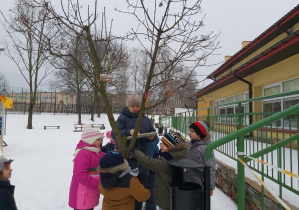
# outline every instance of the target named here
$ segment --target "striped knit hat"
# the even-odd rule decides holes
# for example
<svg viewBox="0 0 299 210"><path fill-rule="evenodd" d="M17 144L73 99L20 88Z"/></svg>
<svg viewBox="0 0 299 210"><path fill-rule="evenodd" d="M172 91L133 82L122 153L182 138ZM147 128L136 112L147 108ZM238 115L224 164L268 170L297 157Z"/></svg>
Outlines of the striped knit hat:
<svg viewBox="0 0 299 210"><path fill-rule="evenodd" d="M197 122L193 122L189 127L190 128L192 128L198 136L202 139L204 139L206 136L208 131L209 123L210 122L204 121L195 121Z"/></svg>
<svg viewBox="0 0 299 210"><path fill-rule="evenodd" d="M103 139L104 137L104 133L102 133L97 129L89 127L89 125L85 125L83 132L81 136L81 140L86 143L92 145L95 141L99 139Z"/></svg>
<svg viewBox="0 0 299 210"><path fill-rule="evenodd" d="M161 140L163 143L164 144L168 147L172 145L173 146L178 144L183 141L182 137L181 137L180 133L175 132L171 131L170 132L165 134L161 139Z"/></svg>

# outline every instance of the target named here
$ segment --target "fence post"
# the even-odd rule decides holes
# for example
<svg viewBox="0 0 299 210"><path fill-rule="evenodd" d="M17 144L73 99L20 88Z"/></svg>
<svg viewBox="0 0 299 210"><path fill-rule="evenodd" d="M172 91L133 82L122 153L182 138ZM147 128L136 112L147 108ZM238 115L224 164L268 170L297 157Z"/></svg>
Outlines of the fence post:
<svg viewBox="0 0 299 210"><path fill-rule="evenodd" d="M42 107L42 94L41 96L42 92L41 90L40 93L40 109L39 107L40 111L40 115L42 111L42 109L41 111Z"/></svg>
<svg viewBox="0 0 299 210"><path fill-rule="evenodd" d="M50 98L51 96L50 105L50 114L52 111L52 90L51 93Z"/></svg>
<svg viewBox="0 0 299 210"><path fill-rule="evenodd" d="M25 102L24 106L25 104L24 109L24 115L26 111L26 107L27 97L27 89L26 91Z"/></svg>
<svg viewBox="0 0 299 210"><path fill-rule="evenodd" d="M54 114L55 116L56 108L56 96L57 98L56 93L56 88L55 90L55 97L54 104L55 102L54 107Z"/></svg>
<svg viewBox="0 0 299 210"><path fill-rule="evenodd" d="M243 165L239 160L237 163L237 168L238 176L237 180L238 192L238 209L241 210L245 209L245 169ZM242 135L237 138L237 155L240 159L244 161L244 136ZM238 103L238 110L237 117L238 129L241 129L242 127L241 112L241 103Z"/></svg>
<svg viewBox="0 0 299 210"><path fill-rule="evenodd" d="M22 89L22 96L20 101L21 105L20 110L22 110L23 106L23 98L24 100L23 96L24 98L23 93L23 86ZM17 100L16 99L16 101L17 101Z"/></svg>

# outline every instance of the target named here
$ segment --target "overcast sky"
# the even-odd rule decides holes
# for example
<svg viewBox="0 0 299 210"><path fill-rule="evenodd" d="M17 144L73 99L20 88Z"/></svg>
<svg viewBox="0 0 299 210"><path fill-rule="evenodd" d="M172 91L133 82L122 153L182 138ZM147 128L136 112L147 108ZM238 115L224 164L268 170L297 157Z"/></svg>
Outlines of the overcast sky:
<svg viewBox="0 0 299 210"><path fill-rule="evenodd" d="M215 34L220 33L218 40L220 43L221 48L208 60L209 64L213 64L223 62L225 55L232 55L240 50L242 41L251 41L262 33L292 9L299 4L299 0L225 0L203 0L202 4L202 8L205 15L204 26L204 31L214 31ZM124 33L132 27L132 21L119 14L114 12L113 8L117 7L121 9L126 5L124 0L99 0L99 7L105 6L107 10L108 18L113 18L113 28L114 34L118 29L119 33ZM0 55L0 72L4 74L12 88L20 87L28 88L28 86L15 65L2 52ZM1 5L0 9L3 13L8 14L8 10L13 6L13 1L9 1L1 0ZM212 72L222 64L210 67L204 67L198 70L197 75L206 75ZM209 81L199 83L198 89L209 83ZM2 40L6 37L2 30L0 30L0 39ZM47 87L46 82L41 88L46 91ZM80 0L83 2L94 2L91 0ZM205 78L205 76L203 76L198 78L201 80ZM51 0L55 3L58 0Z"/></svg>

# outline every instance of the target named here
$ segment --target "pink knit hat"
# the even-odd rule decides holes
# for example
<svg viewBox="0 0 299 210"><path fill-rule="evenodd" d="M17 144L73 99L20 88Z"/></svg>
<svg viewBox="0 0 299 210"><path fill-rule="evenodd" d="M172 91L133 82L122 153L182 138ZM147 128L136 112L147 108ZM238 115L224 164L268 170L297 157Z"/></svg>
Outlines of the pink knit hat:
<svg viewBox="0 0 299 210"><path fill-rule="evenodd" d="M112 130L108 130L105 135L106 135L106 136L109 140L111 138L111 134Z"/></svg>
<svg viewBox="0 0 299 210"><path fill-rule="evenodd" d="M83 132L81 136L81 140L86 143L92 145L95 141L99 139L103 139L104 137L104 133L101 133L98 129L92 128L87 125L85 125Z"/></svg>

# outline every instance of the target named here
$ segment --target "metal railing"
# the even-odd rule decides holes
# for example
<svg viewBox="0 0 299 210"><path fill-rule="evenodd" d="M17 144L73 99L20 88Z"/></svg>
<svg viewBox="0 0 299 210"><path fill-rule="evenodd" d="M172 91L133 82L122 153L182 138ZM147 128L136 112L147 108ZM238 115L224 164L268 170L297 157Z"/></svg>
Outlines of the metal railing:
<svg viewBox="0 0 299 210"><path fill-rule="evenodd" d="M210 122L210 132L212 136L212 143L207 146L206 153L206 157L211 157L211 151L214 149L232 159L237 161L238 156L253 170L261 175L262 181L266 178L278 184L279 188L279 197L283 198L283 188L287 189L292 193L299 195L299 183L296 179L272 168L248 158L244 155L259 159L274 166L295 174L299 174L299 116L299 104L294 105L282 111L276 112L246 112L243 106L251 102L255 106L262 106L263 100L288 96L298 96L299 91L292 91L292 92L257 98L200 109L192 112L181 113L175 116L165 116L160 119L160 123L169 127L176 129L187 136L189 130L189 126L193 121L206 120ZM238 179L238 209L245 209L245 174L244 167L239 161L237 167ZM213 114L223 107L227 107L234 105L239 112L227 114ZM264 209L264 189L263 185L261 189L262 195L261 201L262 205L260 209ZM260 104L254 104L255 102Z"/></svg>

